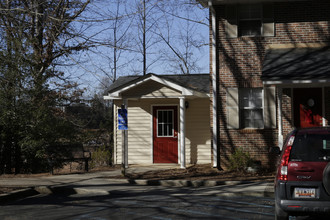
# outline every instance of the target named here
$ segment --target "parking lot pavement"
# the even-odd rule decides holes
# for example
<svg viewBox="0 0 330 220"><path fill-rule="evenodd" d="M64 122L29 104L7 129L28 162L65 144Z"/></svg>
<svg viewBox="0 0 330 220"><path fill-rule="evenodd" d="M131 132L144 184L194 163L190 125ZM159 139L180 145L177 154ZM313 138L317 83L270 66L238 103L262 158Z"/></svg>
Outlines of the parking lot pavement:
<svg viewBox="0 0 330 220"><path fill-rule="evenodd" d="M222 191L230 191L229 186L197 187L175 187L153 186L144 186L127 184L127 185L114 186L113 190L108 195L100 194L68 194L64 196L61 194L40 194L0 206L0 219L5 219L8 217L13 220L20 219L44 219L46 216L48 220L56 219L169 219L229 219L233 220L248 219L274 219L274 199L262 197L238 196L233 197L220 195Z"/></svg>

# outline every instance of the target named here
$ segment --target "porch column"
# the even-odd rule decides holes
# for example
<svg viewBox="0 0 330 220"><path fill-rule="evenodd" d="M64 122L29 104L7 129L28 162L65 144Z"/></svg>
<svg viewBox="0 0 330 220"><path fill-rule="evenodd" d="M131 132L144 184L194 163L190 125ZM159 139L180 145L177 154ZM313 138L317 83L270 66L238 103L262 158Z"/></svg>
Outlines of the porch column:
<svg viewBox="0 0 330 220"><path fill-rule="evenodd" d="M181 168L186 168L185 159L185 99L184 97L180 97L180 160Z"/></svg>
<svg viewBox="0 0 330 220"><path fill-rule="evenodd" d="M278 97L277 95L278 101L277 99L278 103L278 145L281 150L282 150L283 142L283 132L282 115L282 87L278 87Z"/></svg>
<svg viewBox="0 0 330 220"><path fill-rule="evenodd" d="M213 166L215 169L218 165L218 131L218 109L217 102L218 104L217 98L218 100L217 81L217 44L216 46L217 40L216 42L217 37L216 32L217 34L217 27L216 29L217 24L216 19L216 12L213 6L213 0L209 0L208 3L209 9L211 14L212 28L212 50L211 48L212 54L212 126L213 126L212 130L213 142L212 146L213 162Z"/></svg>

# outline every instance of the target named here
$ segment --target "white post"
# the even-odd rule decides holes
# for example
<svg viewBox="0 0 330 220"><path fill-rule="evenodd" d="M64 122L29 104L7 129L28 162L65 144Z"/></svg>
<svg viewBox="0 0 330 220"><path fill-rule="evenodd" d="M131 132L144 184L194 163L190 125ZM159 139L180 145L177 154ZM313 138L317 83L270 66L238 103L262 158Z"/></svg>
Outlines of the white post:
<svg viewBox="0 0 330 220"><path fill-rule="evenodd" d="M213 105L212 108L213 112L212 116L213 120L213 131L212 129L213 137L213 144L212 148L213 158L213 167L217 167L218 164L217 157L218 159L217 150L218 135L217 122L217 93L217 78L216 73L217 75L216 66L217 61L216 54L216 15L215 10L212 3L212 0L209 0L208 5L209 3L209 9L211 13L212 25L212 93L212 101Z"/></svg>
<svg viewBox="0 0 330 220"><path fill-rule="evenodd" d="M283 132L282 115L282 89L283 91L282 87L278 87L278 95L277 99L278 97L277 103L278 101L278 145L281 150L282 150L283 142Z"/></svg>
<svg viewBox="0 0 330 220"><path fill-rule="evenodd" d="M186 168L185 159L185 99L184 97L180 97L180 158L181 168Z"/></svg>

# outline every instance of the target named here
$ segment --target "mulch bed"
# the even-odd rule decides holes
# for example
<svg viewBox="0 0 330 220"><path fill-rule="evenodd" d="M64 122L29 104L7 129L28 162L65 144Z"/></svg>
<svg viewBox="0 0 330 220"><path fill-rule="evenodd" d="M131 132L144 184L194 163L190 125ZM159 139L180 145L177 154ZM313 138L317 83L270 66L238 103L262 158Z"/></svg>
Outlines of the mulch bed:
<svg viewBox="0 0 330 220"><path fill-rule="evenodd" d="M222 171L215 168L212 168L210 164L205 164L203 165L194 165L189 167L185 169L178 169L158 170L148 171L144 173L129 173L125 176L117 176L112 178L140 179L157 180L175 180L179 179L192 180L204 180L227 181L272 181L274 178L274 172L265 171L261 171L256 173L243 172L233 171Z"/></svg>

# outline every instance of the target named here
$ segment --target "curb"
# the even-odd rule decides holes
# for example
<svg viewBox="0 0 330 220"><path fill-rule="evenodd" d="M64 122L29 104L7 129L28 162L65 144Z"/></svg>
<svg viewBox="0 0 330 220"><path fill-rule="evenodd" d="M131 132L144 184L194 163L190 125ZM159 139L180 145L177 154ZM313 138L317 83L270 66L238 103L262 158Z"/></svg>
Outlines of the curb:
<svg viewBox="0 0 330 220"><path fill-rule="evenodd" d="M196 187L207 186L209 187L223 185L240 185L252 183L254 182L250 181L214 181L206 180L208 181L202 180L147 180L131 179L126 181L131 184L142 185L158 186L177 187Z"/></svg>
<svg viewBox="0 0 330 220"><path fill-rule="evenodd" d="M66 195L81 194L79 195L92 194L105 195L109 195L110 193L109 191L98 189L90 189L81 187L65 186L50 187L46 186L42 186L40 187L35 187L35 190L40 194L62 194Z"/></svg>
<svg viewBox="0 0 330 220"><path fill-rule="evenodd" d="M26 188L28 189L23 189L14 191L9 193L3 194L0 195L0 205L3 204L8 203L24 198L32 196L39 194L34 188Z"/></svg>
<svg viewBox="0 0 330 220"><path fill-rule="evenodd" d="M10 193L1 194L0 197L0 205L2 205L10 203L18 200L37 195L42 194L48 195L53 194L71 195L76 194L84 195L89 194L105 195L109 195L111 193L105 190L95 189L89 189L80 187L62 186L53 187L45 186L36 186L38 187L33 187L10 192Z"/></svg>

